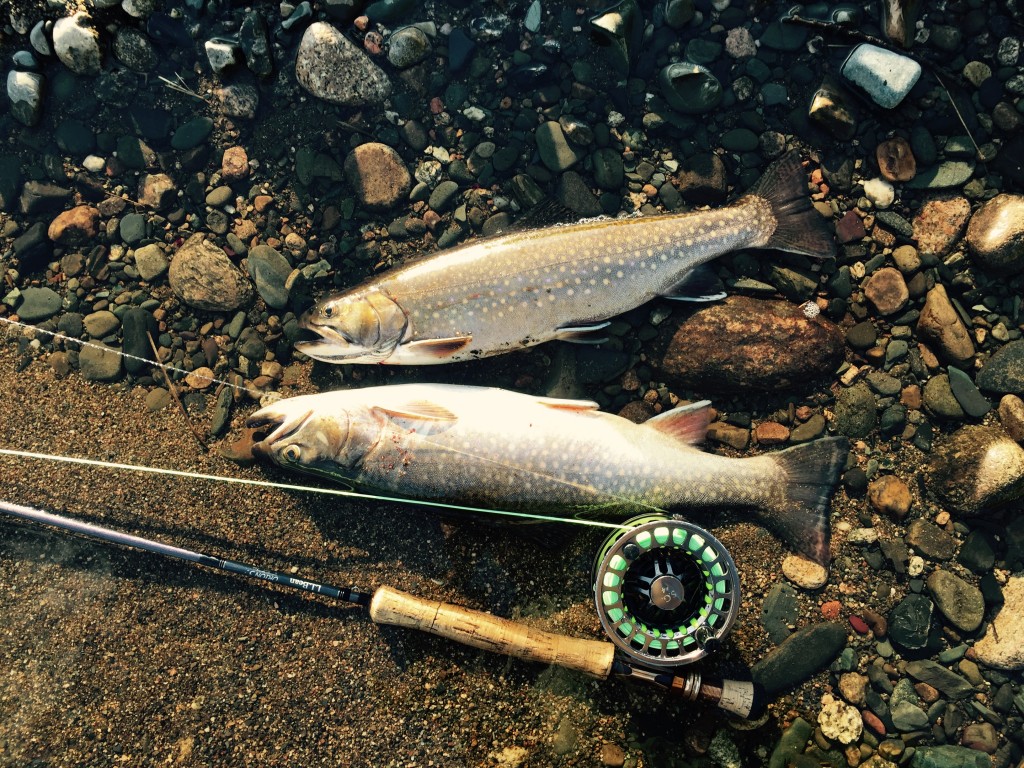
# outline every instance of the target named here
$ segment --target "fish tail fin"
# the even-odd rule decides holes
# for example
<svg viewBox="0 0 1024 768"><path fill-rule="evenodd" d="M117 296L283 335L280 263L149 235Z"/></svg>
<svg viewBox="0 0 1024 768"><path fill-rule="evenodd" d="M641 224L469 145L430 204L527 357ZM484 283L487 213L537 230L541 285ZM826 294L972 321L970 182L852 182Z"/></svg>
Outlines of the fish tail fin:
<svg viewBox="0 0 1024 768"><path fill-rule="evenodd" d="M770 455L784 474L783 485L784 497L764 512L764 522L795 551L826 567L829 563L831 530L830 517L830 503L846 461L850 442L844 437L831 437L802 444Z"/></svg>
<svg viewBox="0 0 1024 768"><path fill-rule="evenodd" d="M769 204L776 223L775 230L764 247L800 254L819 259L835 257L834 237L826 219L812 206L807 188L807 176L798 151L791 151L774 163L748 193L763 199Z"/></svg>

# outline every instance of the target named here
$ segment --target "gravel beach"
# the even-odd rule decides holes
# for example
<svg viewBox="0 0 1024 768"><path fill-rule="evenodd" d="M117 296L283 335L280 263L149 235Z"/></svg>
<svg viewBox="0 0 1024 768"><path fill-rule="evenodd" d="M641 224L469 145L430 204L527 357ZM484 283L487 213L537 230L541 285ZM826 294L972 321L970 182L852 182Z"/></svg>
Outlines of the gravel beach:
<svg viewBox="0 0 1024 768"><path fill-rule="evenodd" d="M850 451L831 508L831 568L804 561L744 512L694 519L714 532L736 561L744 592L736 624L704 673L755 679L769 694L768 715L749 724L639 685L496 656L411 630L376 626L363 609L0 517L0 766L618 766L1015 768L1024 758L1024 13L1019 0L919 5L899 0L827 6L709 0L433 2L337 0L240 4L215 0L89 0L81 4L0 1L0 47L6 80L0 124L0 498L309 580L370 591L385 585L577 637L603 639L590 580L605 530L569 525L505 526L438 516L414 505L18 456L29 452L282 484L311 482L248 456L245 420L263 401L343 387L432 382L497 386L549 397L588 399L637 423L684 403L709 398L715 410L704 448L729 457L755 456L835 435L850 438ZM297 352L301 316L314 302L416 258L509 230L604 216L643 217L728 206L791 149L804 158L808 196L836 250L834 260L743 248L710 264L727 298L700 304L658 299L613 318L602 345L551 343L488 359L441 366L329 366Z"/></svg>

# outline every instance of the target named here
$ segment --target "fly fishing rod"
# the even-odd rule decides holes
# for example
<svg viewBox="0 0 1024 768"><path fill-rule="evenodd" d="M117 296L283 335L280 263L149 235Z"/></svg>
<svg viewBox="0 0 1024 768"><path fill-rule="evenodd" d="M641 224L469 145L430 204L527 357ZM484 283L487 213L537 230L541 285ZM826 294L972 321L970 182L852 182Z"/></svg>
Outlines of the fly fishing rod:
<svg viewBox="0 0 1024 768"><path fill-rule="evenodd" d="M286 574L212 556L18 504L0 501L0 512L19 519L100 540L364 606L375 623L414 628L470 646L526 660L557 665L603 679L614 676L646 682L688 701L701 701L743 718L756 719L765 711L766 699L763 689L751 682L705 678L697 671L681 671L676 668L712 652L736 615L738 594L730 590L729 568L736 575L730 556L710 534L683 521L649 518L625 532L611 535L596 566L595 595L602 623L613 642L575 638L542 631L507 619L445 603L419 598L384 585L372 593L294 578Z"/></svg>

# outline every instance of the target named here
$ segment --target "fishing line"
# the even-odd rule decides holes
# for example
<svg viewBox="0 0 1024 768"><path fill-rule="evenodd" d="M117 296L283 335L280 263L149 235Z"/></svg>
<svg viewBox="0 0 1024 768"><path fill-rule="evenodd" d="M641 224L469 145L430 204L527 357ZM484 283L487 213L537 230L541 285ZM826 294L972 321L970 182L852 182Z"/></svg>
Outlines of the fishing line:
<svg viewBox="0 0 1024 768"><path fill-rule="evenodd" d="M248 394L258 400L261 393L254 392L245 387L211 376L200 374L146 358L130 354L123 351L92 342L74 338L56 331L51 331L29 324L3 317L0 317L0 322L35 332L45 334L51 337L82 346L89 347L108 353L113 352L121 357L157 367L165 371L171 371L187 376L199 377L212 383L220 384Z"/></svg>
<svg viewBox="0 0 1024 768"><path fill-rule="evenodd" d="M621 530L628 527L621 524L544 515L533 513L491 509L433 501L395 497L329 488L322 488L254 479L206 474L187 471L59 455L0 448L0 455L22 458L98 467L227 483L309 493L317 493L348 498L396 503L414 506L422 506L556 523L563 523Z"/></svg>

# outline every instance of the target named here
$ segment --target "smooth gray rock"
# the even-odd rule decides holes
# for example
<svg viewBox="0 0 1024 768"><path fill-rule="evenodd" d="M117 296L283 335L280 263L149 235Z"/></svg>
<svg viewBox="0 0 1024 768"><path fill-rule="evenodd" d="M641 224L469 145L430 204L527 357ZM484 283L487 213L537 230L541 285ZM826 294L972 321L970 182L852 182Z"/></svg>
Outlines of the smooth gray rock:
<svg viewBox="0 0 1024 768"><path fill-rule="evenodd" d="M1024 340L1017 340L1008 343L998 349L985 363L977 377L977 384L981 389L1001 394L1009 394L1024 395Z"/></svg>
<svg viewBox="0 0 1024 768"><path fill-rule="evenodd" d="M254 281L258 292L268 306L278 310L287 306L289 293L286 287L286 282L292 270L290 263L283 255L273 248L263 243L252 248L249 252L247 261L249 275Z"/></svg>
<svg viewBox="0 0 1024 768"><path fill-rule="evenodd" d="M152 243L135 250L134 254L135 264L141 279L147 282L151 282L162 276L168 270L169 262L160 245L156 243Z"/></svg>
<svg viewBox="0 0 1024 768"><path fill-rule="evenodd" d="M312 95L337 104L348 106L381 105L391 94L391 85L386 75L365 53L334 27L321 22L314 22L304 33L297 52L295 67L297 80Z"/></svg>
<svg viewBox="0 0 1024 768"><path fill-rule="evenodd" d="M119 319L111 312L107 310L101 310L87 315L83 319L83 324L85 329L89 336L95 339L101 339L109 335L118 329L121 324Z"/></svg>
<svg viewBox="0 0 1024 768"><path fill-rule="evenodd" d="M53 43L55 52L59 60L69 69L76 74L89 75L99 74L101 67L101 54L97 29L93 27L91 18L87 13L80 11L70 16L61 18L55 22L53 29Z"/></svg>
<svg viewBox="0 0 1024 768"><path fill-rule="evenodd" d="M914 60L894 52L869 44L860 44L853 49L841 68L842 75L848 80L861 88L880 106L891 110L900 104L916 83L921 74L921 66Z"/></svg>
<svg viewBox="0 0 1024 768"><path fill-rule="evenodd" d="M547 121L536 128L535 135L538 150L542 162L553 172L560 173L575 165L580 158L575 151L569 144L560 124L556 121Z"/></svg>
<svg viewBox="0 0 1024 768"><path fill-rule="evenodd" d="M951 699L959 700L972 696L975 690L973 685L966 679L930 659L908 661L906 672L915 679L930 685Z"/></svg>
<svg viewBox="0 0 1024 768"><path fill-rule="evenodd" d="M44 80L42 75L34 72L11 70L7 77L7 95L11 105L11 113L21 123L30 127L36 125L41 119L44 96Z"/></svg>
<svg viewBox="0 0 1024 768"><path fill-rule="evenodd" d="M35 323L53 316L61 309L62 301L61 296L51 289L43 287L27 287L21 293L22 299L17 308L17 312L22 321L29 323Z"/></svg>
<svg viewBox="0 0 1024 768"><path fill-rule="evenodd" d="M935 570L929 575L926 584L938 609L953 626L963 632L972 632L980 626L984 617L985 603L981 591L962 579L947 571Z"/></svg>
<svg viewBox="0 0 1024 768"><path fill-rule="evenodd" d="M89 381L112 381L120 377L122 372L122 358L119 350L100 344L94 343L82 348L79 354L79 365L83 378Z"/></svg>
<svg viewBox="0 0 1024 768"><path fill-rule="evenodd" d="M751 671L753 679L765 687L767 694L771 696L800 684L819 670L832 662L842 650L846 641L846 627L837 623L821 623L808 626L796 632L754 665Z"/></svg>

